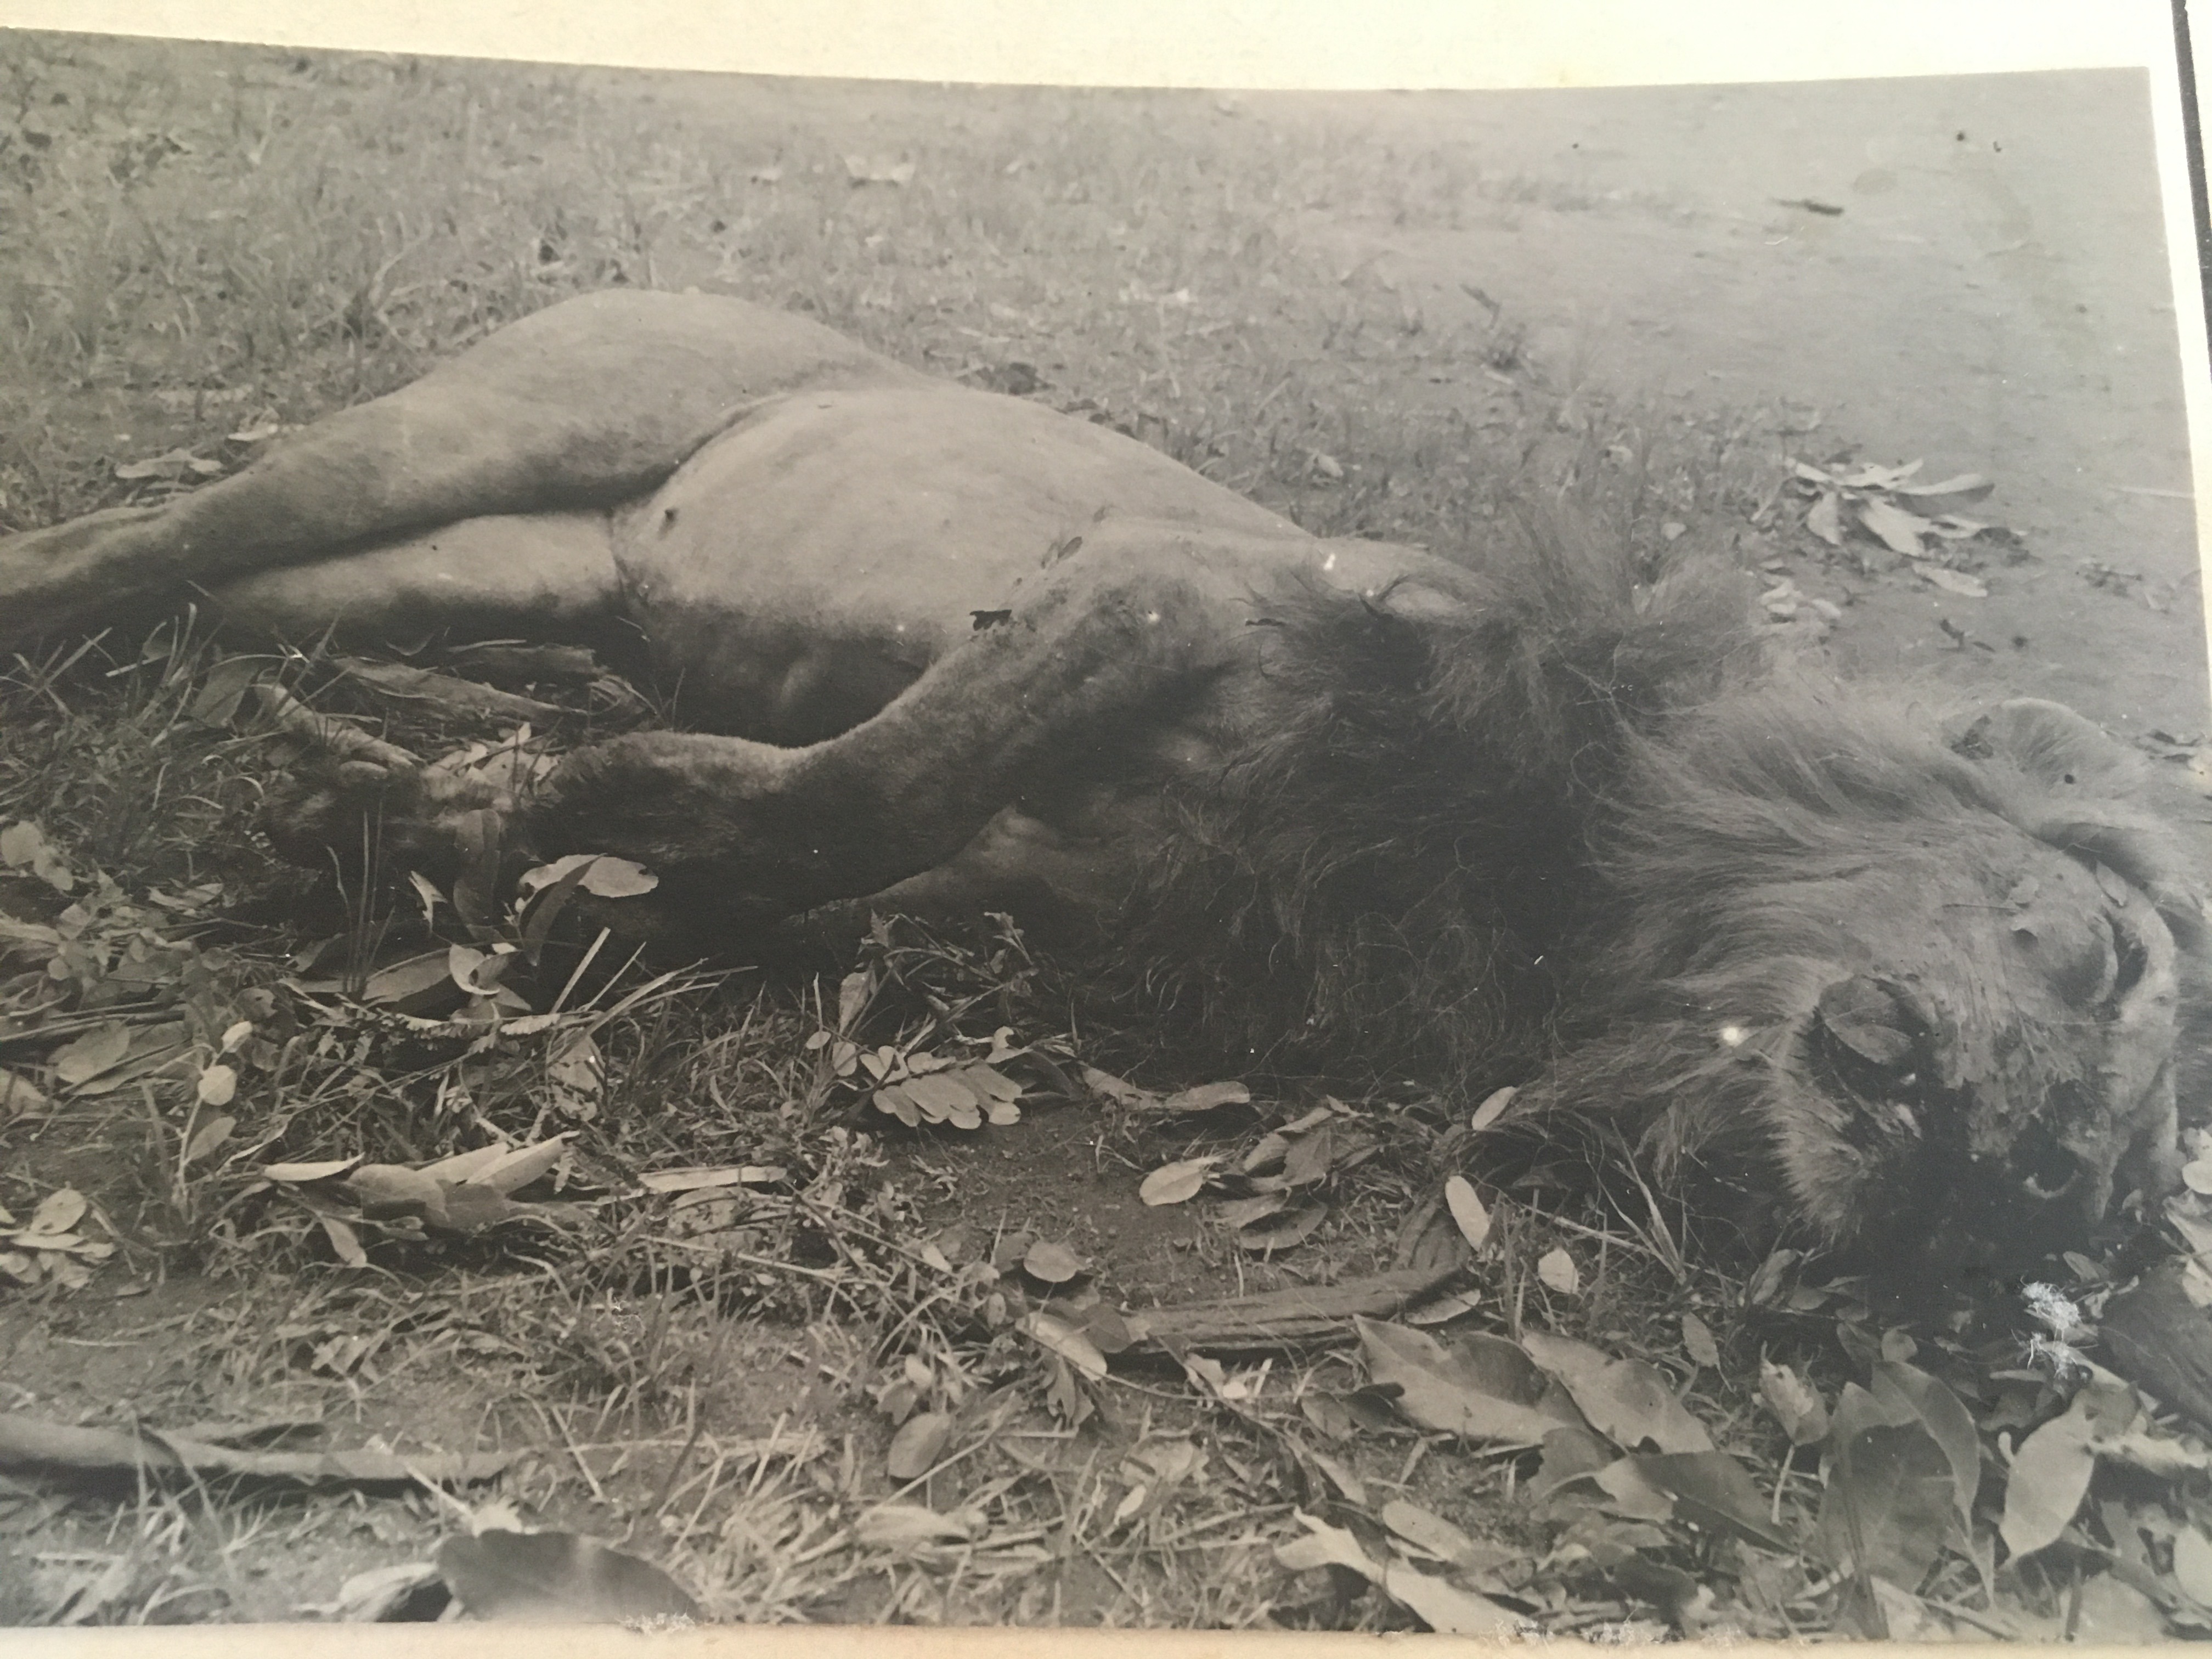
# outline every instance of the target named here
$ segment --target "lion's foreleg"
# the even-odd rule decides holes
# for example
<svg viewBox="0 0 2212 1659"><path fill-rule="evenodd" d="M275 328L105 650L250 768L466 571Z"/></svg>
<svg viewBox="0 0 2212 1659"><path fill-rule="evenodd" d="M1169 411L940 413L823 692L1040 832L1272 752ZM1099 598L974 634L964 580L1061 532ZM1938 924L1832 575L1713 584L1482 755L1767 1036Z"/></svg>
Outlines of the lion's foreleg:
<svg viewBox="0 0 2212 1659"><path fill-rule="evenodd" d="M877 716L838 738L792 750L732 738L662 732L629 737L580 751L563 763L524 811L524 834L541 854L600 850L714 879L716 892L735 907L777 915L878 891L953 859L1001 808L1018 800L1042 769L1079 772L1087 750L1104 757L1115 724L1142 717L1146 704L1227 665L1231 647L1202 591L1165 561L1149 567L1120 560L1111 572L1066 570L1030 602L949 654Z"/></svg>

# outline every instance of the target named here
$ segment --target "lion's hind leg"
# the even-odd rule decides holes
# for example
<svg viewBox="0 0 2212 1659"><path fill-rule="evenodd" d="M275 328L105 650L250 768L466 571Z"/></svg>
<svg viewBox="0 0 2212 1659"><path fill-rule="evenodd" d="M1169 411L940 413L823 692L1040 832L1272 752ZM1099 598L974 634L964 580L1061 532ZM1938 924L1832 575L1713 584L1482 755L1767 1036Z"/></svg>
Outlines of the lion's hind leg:
<svg viewBox="0 0 2212 1659"><path fill-rule="evenodd" d="M284 440L246 470L155 507L115 509L0 538L0 648L181 599L200 590L478 516L611 506L647 491L754 402L800 386L867 384L908 378L909 373L814 324L715 296L622 292L585 295L521 319L398 392L333 414Z"/></svg>
<svg viewBox="0 0 2212 1659"><path fill-rule="evenodd" d="M622 648L621 591L605 512L575 512L474 517L366 550L261 573L215 589L206 604L218 624L233 635L307 643L330 633L347 649L506 636Z"/></svg>

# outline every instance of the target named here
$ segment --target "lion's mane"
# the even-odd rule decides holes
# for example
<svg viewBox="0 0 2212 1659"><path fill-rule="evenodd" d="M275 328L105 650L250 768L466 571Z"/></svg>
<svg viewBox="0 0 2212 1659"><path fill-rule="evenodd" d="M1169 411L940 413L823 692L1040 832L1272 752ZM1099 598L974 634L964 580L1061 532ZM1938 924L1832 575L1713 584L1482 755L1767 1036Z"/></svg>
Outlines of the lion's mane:
<svg viewBox="0 0 2212 1659"><path fill-rule="evenodd" d="M1790 891L1923 847L1950 846L1965 824L2008 825L2063 853L2107 866L2154 898L2184 950L2188 1019L2207 1026L2198 856L2159 809L2149 768L2110 744L2036 737L2022 752L1995 753L1906 697L1828 685L1763 649L1742 572L1719 561L1686 562L1644 586L1620 556L1551 537L1524 556L1476 574L1446 614L1315 592L1268 617L1281 631L1275 675L1293 715L1229 765L1220 787L1192 802L1122 931L1118 988L1163 1033L1200 1030L1254 1066L1442 1081L1460 1098L1504 1083L1526 1084L1516 1116L1556 1150L1578 1139L1637 1148L1671 1187L1735 1189L1741 1212L1790 1207L1772 1182L1771 1084L1783 1055L1736 1053L1714 1039L1719 1007L1755 1027L1805 1009L1838 971L1828 933Z"/></svg>
<svg viewBox="0 0 2212 1659"><path fill-rule="evenodd" d="M1273 718L1265 734L1180 806L1180 825L1118 929L1121 990L1164 1032L1199 1030L1255 1062L1462 1079L1510 1079L1539 1057L1576 940L1594 920L1594 814L1617 784L1633 736L1762 675L1765 657L1747 615L1741 574L1716 563L1687 564L1644 585L1618 556L1553 532L1467 579L1448 609L1394 606L1390 593L1363 599L1316 588L1269 611Z"/></svg>

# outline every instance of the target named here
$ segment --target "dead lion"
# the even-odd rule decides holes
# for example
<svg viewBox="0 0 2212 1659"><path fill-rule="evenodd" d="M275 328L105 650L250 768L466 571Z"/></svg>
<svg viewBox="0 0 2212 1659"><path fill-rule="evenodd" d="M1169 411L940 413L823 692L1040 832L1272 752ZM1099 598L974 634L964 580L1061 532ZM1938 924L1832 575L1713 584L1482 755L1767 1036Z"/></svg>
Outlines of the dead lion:
<svg viewBox="0 0 2212 1659"><path fill-rule="evenodd" d="M407 389L323 420L242 473L155 508L115 510L0 541L0 641L15 642L201 592L234 628L402 639L460 630L638 643L696 732L655 732L581 749L525 799L353 764L302 794L278 829L294 842L338 842L364 805L384 811L419 865L452 865L462 813L492 807L519 853L617 852L655 867L673 913L714 916L727 939L848 933L874 908L947 917L1005 909L1127 965L1135 988L1256 1043L1293 1031L1314 1048L1466 1082L1537 1064L1522 1121L1618 1124L1662 1176L1815 1243L1910 1257L1954 1231L2056 1239L2175 1179L2175 1040L2186 981L2207 947L2206 911L2182 850L2148 809L2145 768L2085 720L2046 702L2004 704L1946 738L1872 700L1841 700L1757 670L1735 572L1683 570L1638 597L1618 562L1559 549L1515 568L1473 569L1401 545L1318 539L1136 442L1023 401L929 380L802 319L720 298L612 292L568 301L501 331Z"/></svg>

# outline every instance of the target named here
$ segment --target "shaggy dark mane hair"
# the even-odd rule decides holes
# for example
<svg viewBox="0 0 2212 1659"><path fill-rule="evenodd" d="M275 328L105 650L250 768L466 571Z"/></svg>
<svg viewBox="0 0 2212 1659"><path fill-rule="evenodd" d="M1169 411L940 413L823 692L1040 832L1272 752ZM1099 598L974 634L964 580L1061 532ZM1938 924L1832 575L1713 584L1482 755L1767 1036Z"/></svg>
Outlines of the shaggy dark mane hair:
<svg viewBox="0 0 2212 1659"><path fill-rule="evenodd" d="M2191 851L2154 808L2149 768L2075 717L2080 737L2024 720L1990 739L1999 710L1952 737L1905 698L1825 686L1763 651L1742 572L1717 562L1686 564L1641 587L1620 556L1556 543L1501 568L1470 574L1446 605L1310 592L1273 612L1273 683L1292 714L1229 766L1218 789L1182 807L1182 828L1128 909L1115 990L1158 1031L1199 1030L1252 1066L1439 1082L1460 1099L1507 1082L1525 1085L1515 1116L1547 1153L1629 1150L1674 1190L1706 1193L1750 1224L1820 1213L1816 1196L1777 1190L1774 1101L1802 1065L1788 1049L1826 985L1856 968L1810 896L1877 867L1926 872L1929 889L2001 904L2025 837L2122 877L2152 898L2200 981L2208 934ZM1969 1025L1966 1064L2002 1070L1995 1008ZM1990 1006L2001 982L1967 975L1955 993ZM2051 1076L2072 1064L2052 1041Z"/></svg>
<svg viewBox="0 0 2212 1659"><path fill-rule="evenodd" d="M1568 994L1576 1030L1522 1104L1553 1134L1565 1119L1606 1119L1674 1186L1735 1193L1739 1216L1786 1212L1789 1199L1772 1188L1765 1103L1787 1065L1787 1028L1838 972L1832 924L1805 901L1808 892L1862 873L1874 860L1928 872L1929 889L1989 832L2005 824L2093 867L2103 864L2148 896L2180 947L2185 1031L2203 1032L2211 939L2197 874L2202 858L2174 829L2148 765L2110 743L2036 732L1998 751L1983 738L1992 714L1948 742L1927 714L1899 698L1838 691L1787 673L1743 688L1625 740L1620 779L1594 826L1592 875L1604 896L1602 915L1576 958L1586 969ZM2007 899L2003 865L1968 872L1993 907ZM1714 1040L1723 1017L1756 1034L1741 1052ZM2184 1038L2183 1070L2201 1067L2201 1043ZM1986 1051L1963 1062L1994 1069L1999 1057ZM2063 1065L2055 1043L2045 1063Z"/></svg>
<svg viewBox="0 0 2212 1659"><path fill-rule="evenodd" d="M1589 830L1638 734L1762 673L1764 662L1741 573L1715 563L1689 564L1641 586L1620 555L1552 535L1518 557L1467 577L1444 614L1387 592L1365 602L1316 588L1269 611L1271 681L1288 716L1228 767L1218 787L1181 807L1181 826L1120 927L1120 1000L1171 1030L1200 1028L1258 1063L1452 1077L1469 1086L1523 1069L1540 1054L1567 945L1589 927L1594 889Z"/></svg>

